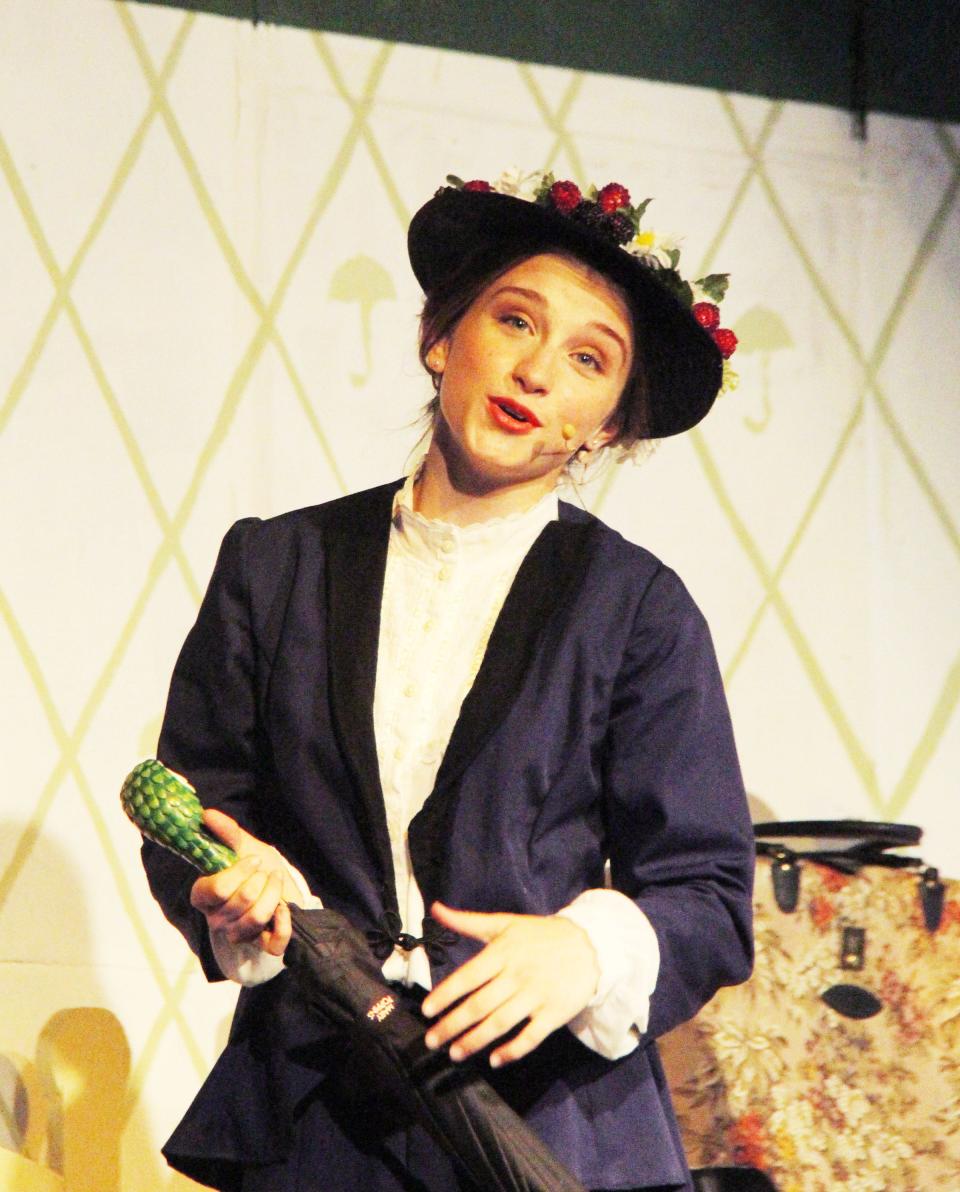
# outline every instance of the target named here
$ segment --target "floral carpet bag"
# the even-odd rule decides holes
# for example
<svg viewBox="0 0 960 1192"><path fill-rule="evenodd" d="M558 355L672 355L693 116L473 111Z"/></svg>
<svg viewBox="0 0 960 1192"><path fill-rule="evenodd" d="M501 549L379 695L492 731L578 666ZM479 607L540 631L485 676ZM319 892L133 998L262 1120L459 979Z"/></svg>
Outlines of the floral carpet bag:
<svg viewBox="0 0 960 1192"><path fill-rule="evenodd" d="M921 830L904 825L832 821L756 825L758 852L755 898L756 965L749 983L721 991L699 1016L664 1039L662 1052L691 1166L744 1165L767 1173L782 1192L925 1192L960 1187L960 882L944 880L918 859L887 850L919 843Z"/></svg>

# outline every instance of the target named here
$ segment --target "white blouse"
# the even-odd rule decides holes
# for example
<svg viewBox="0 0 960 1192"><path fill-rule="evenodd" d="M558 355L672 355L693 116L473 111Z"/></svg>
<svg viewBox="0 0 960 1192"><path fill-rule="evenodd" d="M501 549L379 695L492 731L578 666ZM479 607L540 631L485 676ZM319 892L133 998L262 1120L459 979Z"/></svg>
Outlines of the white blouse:
<svg viewBox="0 0 960 1192"><path fill-rule="evenodd" d="M425 908L410 862L407 830L429 795L463 701L472 686L498 614L523 559L544 527L558 516L558 498L552 492L525 512L463 527L423 517L413 507L413 476L395 496L385 573L374 703L375 736L403 931L420 937ZM638 1034L645 1029L659 965L659 952L655 934L645 915L630 899L611 889L588 890L558 912L584 928L596 951L601 976L593 1000L568 1026L583 1043L611 1059L624 1055L636 1047ZM283 961L261 951L255 941L233 947L218 933L210 933L215 955L225 975L244 984L257 984L279 973ZM384 978L431 988L429 962L422 946L406 952L398 945L383 965ZM311 894L304 905L321 905ZM307 893L301 874L296 874L300 888Z"/></svg>

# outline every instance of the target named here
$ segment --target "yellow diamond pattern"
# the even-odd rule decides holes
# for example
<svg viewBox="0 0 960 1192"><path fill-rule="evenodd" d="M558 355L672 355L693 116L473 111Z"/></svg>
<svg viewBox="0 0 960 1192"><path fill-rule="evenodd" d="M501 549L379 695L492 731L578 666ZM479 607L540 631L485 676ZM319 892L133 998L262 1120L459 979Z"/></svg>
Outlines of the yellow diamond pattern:
<svg viewBox="0 0 960 1192"><path fill-rule="evenodd" d="M741 385L685 443L663 445L645 470L611 469L582 498L630 536L658 545L688 535L695 591L713 622L749 777L772 772L747 711L763 702L762 686L782 679L751 670L773 631L810 712L778 728L800 754L807 734L821 733L840 760L814 803L762 789L781 815L848 814L897 819L917 807L917 823L952 824L944 768L959 754L960 635L942 641L942 668L925 676L909 748L880 767L881 736L865 732L863 713L790 580L806 568L815 525L840 513L832 504L840 476L879 440L896 458L945 581L927 596L931 609L948 607L960 560L959 491L930 467L927 448L904 425L902 394L888 386L886 366L893 353L913 352L922 371L945 374L960 334L916 348L897 336L907 312L939 310L960 229L960 156L956 128L887 120L893 142L922 137L935 190L926 220L885 268L900 280L887 310L863 309L823 248L829 230L798 220L782 164L808 152L784 127L798 106L517 64L509 66L512 116L485 112L483 90L505 67L484 59L299 31L279 30L106 0L79 9L65 0L0 0L0 55L6 26L18 37L42 9L52 30L67 17L91 71L110 72L110 61L97 58L98 31L118 28L145 84L146 100L84 233L71 252L58 251L35 198L33 163L16 150L12 129L24 113L0 108L0 181L17 222L8 231L30 246L51 291L32 335L0 378L0 470L14 467L3 446L24 428L58 334L70 333L130 474L116 477L118 492L140 494L155 525L142 531L144 563L133 598L98 644L100 662L77 715L66 715L58 660L45 655L33 628L39 616L13 569L31 558L25 550L0 567L0 623L21 695L50 735L46 776L11 799L0 854L0 912L21 922L20 892L49 890L35 923L37 934L57 918L65 887L48 874L48 838L64 839L65 806L81 813L94 856L73 859L83 871L81 899L113 906L138 955L136 981L125 985L108 940L91 947L100 1000L118 1015L132 1040L121 1122L110 1126L124 1159L116 1188L186 1187L189 1182L159 1174L152 1131L167 1128L188 1103L171 1064L189 1063L188 1087L207 1071L223 1029L194 968L163 927L136 868L135 840L119 821L116 791L162 701L162 683L143 696L145 659L158 632L157 673L165 669L200 597L227 514L275 511L247 503L260 456L235 454L236 436L263 434L264 369L289 402L278 406L279 438L297 426L296 460L278 486L307 502L349 491L398 471L413 436L398 437L425 394L410 351L417 290L403 263L403 235L412 210L450 171L489 177L536 143L541 164L582 183L601 182L595 160L626 160L622 176L665 177L657 207L679 211L696 230L683 254L689 270L738 269L724 316L733 320L751 304L751 284L793 329L772 417L805 398L801 370L816 357L821 329L833 354L817 377L837 376L838 432L822 459L797 442L795 459L784 459L784 482L804 498L778 548L759 530L766 494L745 502L738 433L758 371L745 355ZM181 427L190 476L178 500L165 499L156 444L138 438L114 379L117 344L99 342L76 286L93 253L109 252L119 273L137 254L109 240L118 204L156 137L171 150L208 240L200 251L215 255L242 312L225 336L233 361L200 437ZM270 286L256 245L237 241L229 214L210 188L204 154L210 152L192 112L174 94L179 71L200 36L232 41L232 62L264 80L263 137L274 136L272 70L297 72L298 85L323 94L330 125L291 130L289 152L315 154L317 169L306 217L285 259L270 261ZM4 930L3 988L32 991L1 1037L0 1049L34 1055L44 1013L93 1003L83 977L60 973L55 993L27 943ZM390 276L396 294L373 310L374 374L356 394L345 381L360 341L353 310L325 300L335 268L362 252ZM710 566L686 511L671 516L655 494L663 483L671 497L696 492L737 576L740 604L710 606ZM812 109L797 118L817 120L831 151L854 156L876 185L884 179L882 156L832 130L838 114ZM312 318L331 345L331 377L308 369L299 285L317 295ZM690 127L691 149L661 139L660 109L681 120L687 105L701 115L710 104L709 129ZM44 538L43 515L28 508L12 511L39 550ZM748 212L762 202L769 241L753 251ZM109 726L134 695L139 721L111 739ZM15 757L26 711L4 726L6 755ZM454 85L464 102L447 117L431 97ZM80 555L66 562L59 608L70 618L70 568L84 565ZM210 103L230 104L229 78L211 79ZM776 280L788 270L803 279L804 294L782 292ZM851 185L851 168L839 161L822 186ZM173 1081L176 1105L146 1127ZM948 412L941 432L959 442L960 414ZM846 600L841 559L825 577ZM628 128L609 109L612 95L632 114ZM894 652L908 665L914 646L903 639ZM79 1175L60 1159L70 1187L83 1186ZM771 275L763 271L767 253L781 262ZM396 390L396 406L386 406L383 389ZM76 535L90 534L78 509ZM819 169L830 157L808 155Z"/></svg>

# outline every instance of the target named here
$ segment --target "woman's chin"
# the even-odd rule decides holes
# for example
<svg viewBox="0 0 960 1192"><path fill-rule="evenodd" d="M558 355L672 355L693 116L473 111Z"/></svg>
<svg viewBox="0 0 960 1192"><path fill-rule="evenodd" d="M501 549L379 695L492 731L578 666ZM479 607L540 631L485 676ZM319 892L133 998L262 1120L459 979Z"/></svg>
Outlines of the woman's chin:
<svg viewBox="0 0 960 1192"><path fill-rule="evenodd" d="M566 462L565 454L559 453L555 458L544 453L542 443L536 431L523 435L509 433L495 426L468 427L466 433L456 434L441 420L435 431L433 444L443 457L450 480L461 491L484 495L500 489L531 486L541 487L546 491L554 486Z"/></svg>
<svg viewBox="0 0 960 1192"><path fill-rule="evenodd" d="M527 483L548 482L549 475L558 468L536 452L534 444L529 442L518 443L508 442L504 444L496 441L477 444L463 454L462 460L464 467L481 484L487 487L510 487Z"/></svg>

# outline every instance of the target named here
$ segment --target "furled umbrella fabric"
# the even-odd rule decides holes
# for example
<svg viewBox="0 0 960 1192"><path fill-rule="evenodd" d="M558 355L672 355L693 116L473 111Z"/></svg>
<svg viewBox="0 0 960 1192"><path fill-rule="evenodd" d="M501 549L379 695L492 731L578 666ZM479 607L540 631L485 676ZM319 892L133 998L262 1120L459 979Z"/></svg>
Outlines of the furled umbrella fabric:
<svg viewBox="0 0 960 1192"><path fill-rule="evenodd" d="M480 1192L585 1192L581 1184L565 1169L534 1132L470 1066L455 1065L444 1052L431 1052L424 1043L426 1022L403 1005L384 979L366 938L342 914L329 910L307 910L290 906L293 935L284 957L286 966L294 972L306 1005L348 1034L386 1098L391 1097L417 1119L455 1159ZM233 854L203 830L201 803L189 783L153 759L139 763L125 780L120 795L126 813L147 837L181 855L202 872L213 873L233 863Z"/></svg>

